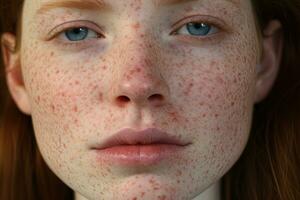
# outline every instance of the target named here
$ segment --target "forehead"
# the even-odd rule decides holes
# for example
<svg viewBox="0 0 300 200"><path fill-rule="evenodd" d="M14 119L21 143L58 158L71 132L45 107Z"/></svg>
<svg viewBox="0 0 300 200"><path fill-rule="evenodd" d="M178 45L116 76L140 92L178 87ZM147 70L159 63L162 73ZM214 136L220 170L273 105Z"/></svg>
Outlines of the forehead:
<svg viewBox="0 0 300 200"><path fill-rule="evenodd" d="M137 0L122 0L124 1L116 0L34 0L36 1L31 1L29 2L33 2L35 8L41 10L53 7L79 7L89 9L107 8L111 8L122 5L128 5L128 4L132 5L151 4L157 7L162 6L167 6L184 4L191 3L216 3L216 2L221 3L229 3L235 6L239 7L241 3L241 1L247 1L245 0L191 0Z"/></svg>

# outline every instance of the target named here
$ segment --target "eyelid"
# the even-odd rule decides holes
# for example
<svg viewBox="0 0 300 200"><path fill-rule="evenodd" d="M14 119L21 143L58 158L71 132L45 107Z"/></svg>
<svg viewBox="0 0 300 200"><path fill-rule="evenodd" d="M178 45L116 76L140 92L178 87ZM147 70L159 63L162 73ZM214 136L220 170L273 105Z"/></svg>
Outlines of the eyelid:
<svg viewBox="0 0 300 200"><path fill-rule="evenodd" d="M92 30L100 35L104 38L104 35L97 24L91 21L85 20L76 20L72 21L69 21L62 24L56 26L52 29L50 31L47 35L47 40L50 40L56 36L69 29L76 28L85 27Z"/></svg>
<svg viewBox="0 0 300 200"><path fill-rule="evenodd" d="M219 19L218 18L206 15L192 15L194 16L190 16L186 17L175 23L171 26L173 31L170 33L172 34L175 32L184 25L191 22L197 22L206 23L210 25L212 25L219 29L219 30L224 31L230 32L230 30L226 23Z"/></svg>

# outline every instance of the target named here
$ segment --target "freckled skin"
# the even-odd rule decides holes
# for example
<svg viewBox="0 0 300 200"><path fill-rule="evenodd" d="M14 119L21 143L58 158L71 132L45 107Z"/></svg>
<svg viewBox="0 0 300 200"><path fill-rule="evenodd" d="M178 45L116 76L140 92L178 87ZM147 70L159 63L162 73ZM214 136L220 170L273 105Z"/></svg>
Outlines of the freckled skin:
<svg viewBox="0 0 300 200"><path fill-rule="evenodd" d="M146 0L110 1L115 9L112 15L107 12L59 10L34 18L34 14L41 2L26 0L24 8L21 57L23 77L31 102L33 124L38 145L46 162L57 176L74 190L90 200L108 199L119 200L127 199L164 200L189 200L194 198L222 177L238 159L244 148L248 138L254 101L255 69L259 55L254 19L251 9L250 1L242 0L237 8L224 1L218 0L187 3L171 7L155 8L151 2ZM153 126L169 132L178 138L193 143L180 155L171 157L154 166L133 167L129 168L98 162L89 147L96 142L101 142L123 127L143 128ZM210 15L225 21L232 31L227 31L208 40L183 37L168 34L172 31L171 25L191 14ZM104 39L94 38L73 46L60 44L59 39L45 40L48 31L56 25L78 19L87 19L103 26Z"/></svg>

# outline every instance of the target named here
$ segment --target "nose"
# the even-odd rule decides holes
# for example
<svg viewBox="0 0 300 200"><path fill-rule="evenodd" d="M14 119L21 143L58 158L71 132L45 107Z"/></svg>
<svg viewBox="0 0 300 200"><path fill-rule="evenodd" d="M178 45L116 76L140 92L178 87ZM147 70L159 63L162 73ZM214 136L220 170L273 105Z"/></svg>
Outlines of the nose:
<svg viewBox="0 0 300 200"><path fill-rule="evenodd" d="M132 104L143 106L162 106L169 101L169 89L168 85L161 72L160 65L163 63L159 62L160 59L149 50L129 49L127 48L126 54L124 51L122 56L124 59L124 55L127 59L123 60L123 63L120 63L117 70L118 72L116 77L115 75L115 80L112 80L111 96L114 104L118 106L123 107Z"/></svg>
<svg viewBox="0 0 300 200"><path fill-rule="evenodd" d="M136 67L136 68L129 70L127 75L123 76L118 85L117 90L114 96L115 103L120 106L125 106L126 104L133 103L141 105L147 105L161 106L168 101L168 93L166 85L160 77L154 74L143 72L143 69L140 67Z"/></svg>

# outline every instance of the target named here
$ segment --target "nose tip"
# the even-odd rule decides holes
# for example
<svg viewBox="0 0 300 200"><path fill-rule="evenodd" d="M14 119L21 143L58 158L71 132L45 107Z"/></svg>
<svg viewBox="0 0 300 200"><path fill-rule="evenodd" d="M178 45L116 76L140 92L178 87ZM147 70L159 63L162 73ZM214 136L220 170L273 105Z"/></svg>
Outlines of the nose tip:
<svg viewBox="0 0 300 200"><path fill-rule="evenodd" d="M136 80L130 81L123 81L119 86L119 92L117 96L116 94L115 100L116 104L122 107L126 106L128 104L133 103L141 105L161 106L166 102L168 94L168 90L167 89L162 82L162 81L157 82L150 79L148 80L141 80L140 81L138 77L134 79Z"/></svg>

